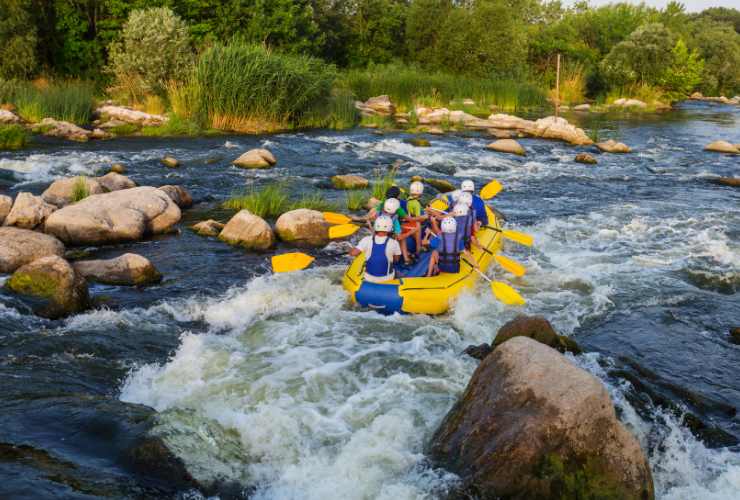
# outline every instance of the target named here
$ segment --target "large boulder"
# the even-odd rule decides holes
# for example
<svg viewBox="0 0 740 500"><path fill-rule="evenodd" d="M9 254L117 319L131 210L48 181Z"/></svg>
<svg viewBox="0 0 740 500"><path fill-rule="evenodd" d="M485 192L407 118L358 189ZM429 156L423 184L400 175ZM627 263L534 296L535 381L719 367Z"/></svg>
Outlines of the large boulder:
<svg viewBox="0 0 740 500"><path fill-rule="evenodd" d="M648 106L646 103L637 99L629 98L622 98L615 100L611 105L615 107L630 108L637 108L644 109Z"/></svg>
<svg viewBox="0 0 740 500"><path fill-rule="evenodd" d="M435 464L460 475L462 494L481 499L507 498L526 499L573 498L601 498L649 500L655 497L649 464L638 442L617 419L613 405L605 388L598 379L570 362L555 350L526 337L516 337L502 344L483 360L474 373L460 401L450 410L433 437L429 452Z"/></svg>
<svg viewBox="0 0 740 500"><path fill-rule="evenodd" d="M168 156L163 157L160 161L163 165L169 168L178 168L180 165L180 161L173 157L168 155Z"/></svg>
<svg viewBox="0 0 740 500"><path fill-rule="evenodd" d="M532 316L520 315L508 322L500 328L493 342L493 347L495 348L512 338L521 336L530 338L555 349L561 352L566 352L581 353L580 349L576 343L566 336L558 335L548 320L541 316Z"/></svg>
<svg viewBox="0 0 740 500"><path fill-rule="evenodd" d="M630 153L632 149L623 143L612 140L614 139L609 139L609 140L595 144L602 151L610 153Z"/></svg>
<svg viewBox="0 0 740 500"><path fill-rule="evenodd" d="M534 122L511 115L498 113L494 113L489 116L487 120L490 128L512 130L519 130L524 131L531 130L534 126Z"/></svg>
<svg viewBox="0 0 740 500"><path fill-rule="evenodd" d="M500 139L496 141L487 145L487 149L492 150L498 152L514 154L522 156L526 156L526 151L516 140L510 139Z"/></svg>
<svg viewBox="0 0 740 500"><path fill-rule="evenodd" d="M177 185L167 185L159 187L159 189L167 194L181 209L193 207L193 200L190 194L184 187Z"/></svg>
<svg viewBox="0 0 740 500"><path fill-rule="evenodd" d="M0 124L17 124L21 122L21 119L15 114L11 111L4 109L0 108Z"/></svg>
<svg viewBox="0 0 740 500"><path fill-rule="evenodd" d="M573 125L561 117L550 116L545 118L539 119L534 122L534 135L544 138L561 140L576 145L589 145L593 144L592 139L586 134L584 130Z"/></svg>
<svg viewBox="0 0 740 500"><path fill-rule="evenodd" d="M253 214L247 210L241 210L230 219L219 235L219 239L232 245L241 246L250 250L265 251L271 248L275 242L275 236L270 226L265 220L258 216Z"/></svg>
<svg viewBox="0 0 740 500"><path fill-rule="evenodd" d="M350 190L354 189L362 189L368 187L369 183L368 179L358 175L336 175L331 178L332 185L336 188Z"/></svg>
<svg viewBox="0 0 740 500"><path fill-rule="evenodd" d="M113 171L112 171L107 174L96 179L106 192L118 191L133 188L137 186L135 182L125 176Z"/></svg>
<svg viewBox="0 0 740 500"><path fill-rule="evenodd" d="M4 195L0 195L0 225L1 227L6 217L10 211L12 207L13 203L13 199L11 197Z"/></svg>
<svg viewBox="0 0 740 500"><path fill-rule="evenodd" d="M22 192L17 195L14 203L10 211L5 218L4 225L9 226L13 226L25 229L33 229L43 224L50 215L56 210L56 206L46 203L41 197L35 196L27 192Z"/></svg>
<svg viewBox="0 0 740 500"><path fill-rule="evenodd" d="M10 290L19 294L30 296L42 302L41 308L37 311L39 315L50 318L57 318L82 311L88 306L89 302L87 283L81 275L77 274L71 265L61 257L53 255L41 258L23 266L15 271L5 285Z"/></svg>
<svg viewBox="0 0 740 500"><path fill-rule="evenodd" d="M55 180L41 195L44 201L58 207L62 207L71 203L74 198L75 192L83 186L88 195L105 193L106 189L101 184L98 179L91 178L83 176L71 177Z"/></svg>
<svg viewBox="0 0 740 500"><path fill-rule="evenodd" d="M86 142L91 138L92 132L82 128L72 123L56 120L52 118L44 118L41 122L33 126L32 130L37 133L52 137L62 138L79 142Z"/></svg>
<svg viewBox="0 0 740 500"><path fill-rule="evenodd" d="M450 192L455 190L456 188L452 183L446 180L442 179L424 178L423 182L431 186L441 193L445 193Z"/></svg>
<svg viewBox="0 0 740 500"><path fill-rule="evenodd" d="M56 211L46 220L45 232L56 236L64 242L70 244L95 245L139 240L148 235L164 233L170 230L181 218L181 210L163 191L153 187L146 186L90 196L79 202Z"/></svg>
<svg viewBox="0 0 740 500"><path fill-rule="evenodd" d="M197 234L201 236L211 237L215 237L219 235L225 226L224 224L212 219L207 219L209 220L202 221L192 226L191 229Z"/></svg>
<svg viewBox="0 0 740 500"><path fill-rule="evenodd" d="M236 166L241 168L258 169L270 168L276 164L277 160L273 154L269 150L262 148L258 148L247 151L231 163Z"/></svg>
<svg viewBox="0 0 740 500"><path fill-rule="evenodd" d="M277 219L275 227L277 234L281 240L296 246L303 247L319 247L327 245L329 242L328 231L329 225L325 220L321 212L304 208L300 209L292 210L283 214Z"/></svg>
<svg viewBox="0 0 740 500"><path fill-rule="evenodd" d="M382 96L370 97L366 102L356 101L354 106L360 111L363 116L391 116L395 114L396 109L389 96L387 95L380 95Z"/></svg>
<svg viewBox="0 0 740 500"><path fill-rule="evenodd" d="M732 154L740 154L740 149L735 145L723 140L718 140L711 143L705 146L704 150L706 151L723 153Z"/></svg>
<svg viewBox="0 0 740 500"><path fill-rule="evenodd" d="M40 258L50 256L62 256L65 250L64 245L55 237L34 231L12 227L0 227L0 273L11 273L22 266Z"/></svg>
<svg viewBox="0 0 740 500"><path fill-rule="evenodd" d="M583 152L579 153L575 156L575 162L586 164L596 164L598 163L596 159L591 154Z"/></svg>
<svg viewBox="0 0 740 500"><path fill-rule="evenodd" d="M121 122L146 126L156 126L164 124L168 120L165 116L147 113L120 106L106 105L97 109L97 114L101 116L104 120L117 120Z"/></svg>
<svg viewBox="0 0 740 500"><path fill-rule="evenodd" d="M116 285L142 285L154 283L161 281L162 276L148 259L138 254L127 253L113 259L80 261L73 263L74 270L90 281Z"/></svg>

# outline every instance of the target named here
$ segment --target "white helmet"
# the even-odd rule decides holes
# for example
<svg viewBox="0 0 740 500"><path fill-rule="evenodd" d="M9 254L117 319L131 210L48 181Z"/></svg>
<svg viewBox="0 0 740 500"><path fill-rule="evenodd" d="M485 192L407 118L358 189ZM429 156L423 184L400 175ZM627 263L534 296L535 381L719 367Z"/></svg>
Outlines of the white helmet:
<svg viewBox="0 0 740 500"><path fill-rule="evenodd" d="M461 190L465 192L474 192L475 190L475 186L473 181L471 180L464 180L461 184Z"/></svg>
<svg viewBox="0 0 740 500"><path fill-rule="evenodd" d="M469 192L462 192L458 198L457 201L458 204L463 204L467 206L472 206L473 201L473 197L471 193Z"/></svg>
<svg viewBox="0 0 740 500"><path fill-rule="evenodd" d="M424 186L422 182L418 181L415 181L410 184L409 191L411 195L419 195L423 194L424 188Z"/></svg>
<svg viewBox="0 0 740 500"><path fill-rule="evenodd" d="M391 232L393 229L393 222L391 218L385 215L380 215L382 216L377 217L374 223L374 230L377 232Z"/></svg>
<svg viewBox="0 0 740 500"><path fill-rule="evenodd" d="M469 213L469 207L466 205L462 203L457 203L453 208L452 214L456 217L467 216Z"/></svg>
<svg viewBox="0 0 740 500"><path fill-rule="evenodd" d="M455 233L457 230L457 222L454 217L445 217L441 223L441 228L442 232L447 233Z"/></svg>
<svg viewBox="0 0 740 500"><path fill-rule="evenodd" d="M385 213L392 214L396 213L400 207L400 203L398 199L394 198L388 198L384 203L383 210Z"/></svg>

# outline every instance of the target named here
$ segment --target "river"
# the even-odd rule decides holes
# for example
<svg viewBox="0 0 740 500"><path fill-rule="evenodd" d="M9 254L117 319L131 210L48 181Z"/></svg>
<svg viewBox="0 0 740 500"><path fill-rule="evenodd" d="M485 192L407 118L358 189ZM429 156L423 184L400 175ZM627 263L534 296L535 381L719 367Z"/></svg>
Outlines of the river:
<svg viewBox="0 0 740 500"><path fill-rule="evenodd" d="M614 399L620 417L648 451L659 499L736 499L740 490L740 421L732 409L740 407L740 346L729 342L728 328L740 325L740 191L709 182L714 175L738 176L739 158L703 152L702 147L716 138L740 142L740 108L687 102L671 113L638 117L579 117L581 125L629 144L636 152L626 155L599 155L595 167L572 162L576 149L562 143L522 138L529 155L519 158L486 151L487 137L472 133L429 137L432 147L418 148L403 141L409 135L368 130L316 131L265 136L220 136L170 139L128 138L79 144L42 139L23 151L0 153L0 194L40 193L55 177L104 174L114 161L126 164L129 176L141 185L183 184L197 203L184 213L179 233L132 244L83 249L87 256L105 258L129 251L147 256L164 275L162 284L143 288L90 286L99 308L61 321L36 318L18 298L0 291L0 444L26 445L22 458L0 452L0 498L146 497L151 490L121 461L121 451L134 431L141 404L157 410L155 430L200 481L249 486L243 493L257 499L438 498L456 479L450 474L430 467L423 454L426 441L465 386L477 362L461 354L466 345L490 342L499 327L520 312L547 316L559 332L574 337L588 352L573 360L602 379ZM330 188L328 177L342 172L368 175L401 159L401 182L413 175L475 180L480 185L495 177L506 187L493 204L506 215L510 227L535 235L533 249L507 244L504 252L525 264L529 274L516 280L497 272L529 301L521 311L499 305L484 285L461 297L451 313L442 317L384 316L350 307L339 282L347 259L331 246L317 252L317 263L307 271L282 276L269 273L269 256L252 254L194 234L186 227L204 218L228 219L219 203L250 184L263 185L277 178L289 180L294 194L317 191L342 203L345 194ZM276 168L264 171L239 170L229 163L244 150L260 146L270 148L280 160ZM680 412L695 414L708 428L704 441L691 432ZM165 487L161 495L200 498L201 493ZM180 169L165 169L158 160L167 153L182 161Z"/></svg>

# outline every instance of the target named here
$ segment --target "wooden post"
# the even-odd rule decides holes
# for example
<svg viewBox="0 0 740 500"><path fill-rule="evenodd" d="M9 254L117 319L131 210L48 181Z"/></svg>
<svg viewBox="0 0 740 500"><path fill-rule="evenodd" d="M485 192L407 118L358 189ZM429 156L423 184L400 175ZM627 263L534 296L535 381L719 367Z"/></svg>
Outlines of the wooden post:
<svg viewBox="0 0 740 500"><path fill-rule="evenodd" d="M560 54L557 54L556 82L556 88L555 111L555 116L557 117L559 116L560 94L559 90L560 70L561 57Z"/></svg>

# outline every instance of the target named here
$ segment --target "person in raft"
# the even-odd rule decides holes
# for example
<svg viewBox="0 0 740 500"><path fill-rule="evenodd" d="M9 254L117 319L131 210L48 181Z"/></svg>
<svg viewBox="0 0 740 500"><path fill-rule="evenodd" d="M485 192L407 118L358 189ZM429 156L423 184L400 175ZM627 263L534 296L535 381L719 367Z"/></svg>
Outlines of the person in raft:
<svg viewBox="0 0 740 500"><path fill-rule="evenodd" d="M427 272L427 276L432 276L442 273L456 273L460 272L460 262L461 256L465 256L468 263L472 264L477 269L478 265L471 253L466 249L462 231L458 231L456 217L448 216L442 219L440 226L442 228L440 233L431 237L428 241L429 247L432 251L432 256L430 260Z"/></svg>
<svg viewBox="0 0 740 500"><path fill-rule="evenodd" d="M459 200L460 196L468 192L472 198L471 206L475 213L476 225L476 230L488 225L488 218L485 203L480 196L475 194L475 183L470 179L462 181L460 190L453 192L447 196L448 206L453 207Z"/></svg>
<svg viewBox="0 0 740 500"><path fill-rule="evenodd" d="M400 220L408 220L408 214L401 206L399 199L394 197L387 197L385 201L377 205L370 210L367 217L369 221L374 221L381 215L385 215L391 218L393 223L393 231L394 236L399 243L405 263L408 264L411 262L405 239L414 234L412 229L403 231ZM389 188L386 194L391 194L400 193L400 189L394 186ZM395 191L391 190L395 187Z"/></svg>
<svg viewBox="0 0 740 500"><path fill-rule="evenodd" d="M422 206L420 200L424 190L423 182L415 181L409 185L409 199L407 200L405 208L408 214L408 218L402 225L403 233L409 233L414 238L415 246L415 253L417 258L421 250L421 243L422 223L427 220L427 216L423 212Z"/></svg>
<svg viewBox="0 0 740 500"><path fill-rule="evenodd" d="M373 226L374 232L373 236L367 236L360 240L356 247L351 249L349 253L354 258L362 252L366 258L364 279L373 283L379 283L391 280L395 278L394 263L398 261L402 253L399 243L390 236L394 225L393 220L387 215L376 216Z"/></svg>

